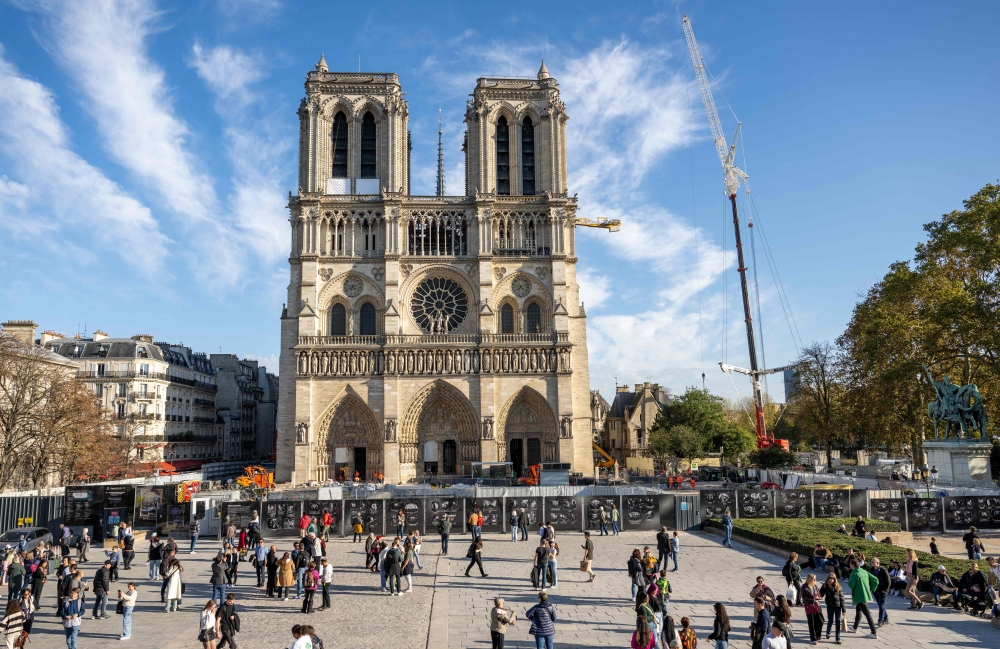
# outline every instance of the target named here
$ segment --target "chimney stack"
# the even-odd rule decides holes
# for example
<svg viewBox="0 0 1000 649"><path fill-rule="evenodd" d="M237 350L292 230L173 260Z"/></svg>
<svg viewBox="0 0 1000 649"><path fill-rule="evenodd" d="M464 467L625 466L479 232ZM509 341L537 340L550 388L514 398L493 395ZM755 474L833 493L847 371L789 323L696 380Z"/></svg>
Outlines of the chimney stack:
<svg viewBox="0 0 1000 649"><path fill-rule="evenodd" d="M131 337L133 340L144 343L152 344L154 340L153 336L149 334L138 334Z"/></svg>
<svg viewBox="0 0 1000 649"><path fill-rule="evenodd" d="M93 341L97 342L108 338L108 334L100 330L96 330L93 334Z"/></svg>
<svg viewBox="0 0 1000 649"><path fill-rule="evenodd" d="M35 343L35 333L38 325L34 322L30 320L10 320L1 324L6 333L20 340L26 344L33 346Z"/></svg>

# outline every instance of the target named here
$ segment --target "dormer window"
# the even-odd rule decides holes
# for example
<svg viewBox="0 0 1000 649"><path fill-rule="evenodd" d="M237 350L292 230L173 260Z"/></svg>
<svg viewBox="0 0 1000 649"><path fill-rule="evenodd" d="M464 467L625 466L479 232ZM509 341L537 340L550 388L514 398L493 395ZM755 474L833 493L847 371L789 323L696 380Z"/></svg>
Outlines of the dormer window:
<svg viewBox="0 0 1000 649"><path fill-rule="evenodd" d="M60 345L53 345L52 348L52 352L54 353L58 353L60 349Z"/></svg>
<svg viewBox="0 0 1000 649"><path fill-rule="evenodd" d="M109 345L101 345L99 351L99 356L103 357L107 357L110 347Z"/></svg>
<svg viewBox="0 0 1000 649"><path fill-rule="evenodd" d="M142 358L148 358L148 354L146 346L137 346L137 352L136 350L137 357Z"/></svg>

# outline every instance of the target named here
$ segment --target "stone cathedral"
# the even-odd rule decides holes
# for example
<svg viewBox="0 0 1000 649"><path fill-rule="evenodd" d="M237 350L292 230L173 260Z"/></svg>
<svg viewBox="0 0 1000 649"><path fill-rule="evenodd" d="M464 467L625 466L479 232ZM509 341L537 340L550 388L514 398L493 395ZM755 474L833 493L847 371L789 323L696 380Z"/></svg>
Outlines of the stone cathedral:
<svg viewBox="0 0 1000 649"><path fill-rule="evenodd" d="M511 461L519 475L530 464L567 461L576 472L592 472L586 317L579 299L574 242L576 200L567 190L565 127L568 118L556 83L543 64L536 78L480 78L465 111L465 196L411 196L408 108L396 73L331 73L322 57L305 82L306 95L298 111L300 122L298 194L290 197L291 248L288 300L281 319L280 387L276 481L297 483L341 477L371 479L381 475L388 484L435 476L470 476L474 462Z"/></svg>

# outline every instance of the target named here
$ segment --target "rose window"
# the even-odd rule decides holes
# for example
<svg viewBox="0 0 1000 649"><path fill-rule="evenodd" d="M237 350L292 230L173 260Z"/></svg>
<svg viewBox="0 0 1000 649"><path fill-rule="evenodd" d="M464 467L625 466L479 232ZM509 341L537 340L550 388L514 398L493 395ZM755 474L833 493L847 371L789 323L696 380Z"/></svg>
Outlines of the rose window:
<svg viewBox="0 0 1000 649"><path fill-rule="evenodd" d="M411 309L414 319L425 333L448 333L457 329L465 319L468 312L468 300L466 294L458 284L452 280L444 278L431 278L422 282L415 290L411 300Z"/></svg>

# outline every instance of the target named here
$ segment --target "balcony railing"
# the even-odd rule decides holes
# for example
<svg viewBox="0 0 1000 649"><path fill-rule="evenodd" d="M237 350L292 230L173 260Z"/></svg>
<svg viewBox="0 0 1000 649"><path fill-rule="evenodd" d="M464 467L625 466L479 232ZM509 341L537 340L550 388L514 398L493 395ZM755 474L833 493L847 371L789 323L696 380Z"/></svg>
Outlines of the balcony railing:
<svg viewBox="0 0 1000 649"><path fill-rule="evenodd" d="M171 378L163 373L155 372L144 372L133 370L106 370L102 371L98 370L78 370L77 377L87 379L109 379L132 378L155 379L164 379Z"/></svg>
<svg viewBox="0 0 1000 649"><path fill-rule="evenodd" d="M215 401L195 398L192 402L195 406L199 406L211 408L215 408Z"/></svg>
<svg viewBox="0 0 1000 649"><path fill-rule="evenodd" d="M132 392L130 396L131 396L133 400L152 401L157 399L157 395L154 393L145 392L147 393L137 392Z"/></svg>
<svg viewBox="0 0 1000 649"><path fill-rule="evenodd" d="M568 333L523 333L519 334L442 334L363 336L298 336L298 346L345 346L349 347L399 345L452 345L533 344L544 343L553 344L570 342Z"/></svg>

